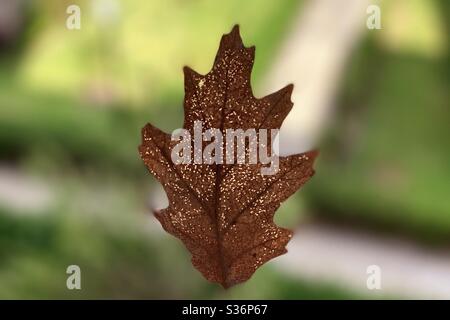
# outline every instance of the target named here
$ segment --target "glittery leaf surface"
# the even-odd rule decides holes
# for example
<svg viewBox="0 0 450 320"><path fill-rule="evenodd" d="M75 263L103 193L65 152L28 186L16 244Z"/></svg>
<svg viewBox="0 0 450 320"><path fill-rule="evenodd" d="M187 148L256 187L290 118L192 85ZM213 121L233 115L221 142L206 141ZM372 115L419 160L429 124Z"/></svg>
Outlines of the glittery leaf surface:
<svg viewBox="0 0 450 320"><path fill-rule="evenodd" d="M249 279L256 269L269 260L286 252L286 246L293 233L274 224L273 217L280 204L302 186L314 174L313 163L317 153L313 151L279 158L279 171L272 175L261 175L261 164L174 164L171 159L171 151L177 141L171 141L171 136L148 123L142 130L142 143L139 147L140 154L148 169L162 185L168 197L169 207L154 213L164 229L181 240L192 255L192 264L210 281L218 283L226 288ZM212 70L207 75L200 75L188 67L184 67L185 89L183 128L193 132L194 121L202 121L204 129L217 128L223 132L229 128L279 129L293 105L290 98L294 86L290 85L261 99L254 98L249 81L254 60L255 47L245 48L236 25L229 34L223 36Z"/></svg>

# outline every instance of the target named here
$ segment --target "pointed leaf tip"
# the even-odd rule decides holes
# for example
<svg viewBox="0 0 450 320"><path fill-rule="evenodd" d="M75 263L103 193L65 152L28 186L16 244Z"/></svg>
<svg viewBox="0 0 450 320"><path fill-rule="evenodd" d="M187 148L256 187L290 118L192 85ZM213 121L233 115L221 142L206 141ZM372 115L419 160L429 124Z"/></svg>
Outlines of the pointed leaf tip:
<svg viewBox="0 0 450 320"><path fill-rule="evenodd" d="M231 34L240 34L240 29L239 24L235 24L232 29L230 33Z"/></svg>
<svg viewBox="0 0 450 320"><path fill-rule="evenodd" d="M224 37L231 39L231 42L240 44L243 47L245 47L243 43L243 41L240 34L240 28L238 24L234 25L233 27L229 34L224 35Z"/></svg>

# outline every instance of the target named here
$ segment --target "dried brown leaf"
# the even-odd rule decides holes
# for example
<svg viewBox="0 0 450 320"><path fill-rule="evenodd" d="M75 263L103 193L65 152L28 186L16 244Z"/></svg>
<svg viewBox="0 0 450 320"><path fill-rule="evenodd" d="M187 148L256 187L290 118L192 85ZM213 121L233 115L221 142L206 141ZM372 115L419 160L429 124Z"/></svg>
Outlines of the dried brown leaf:
<svg viewBox="0 0 450 320"><path fill-rule="evenodd" d="M165 230L181 240L192 255L192 264L210 281L218 283L226 288L249 279L257 268L269 260L286 252L286 246L292 235L292 231L276 226L273 221L273 217L280 204L302 186L314 174L313 163L317 153L315 151L279 158L279 172L273 175L261 175L261 164L174 164L171 159L171 151L177 141L171 141L171 136L148 123L142 130L143 141L139 148L140 155L150 171L162 185L168 197L169 206L155 214ZM202 121L205 128L219 128L223 131L228 128L278 129L294 104L290 101L293 85L289 85L278 91L260 99L254 97L250 83L250 77L254 59L255 48L244 48L237 25L229 34L223 36L212 70L207 75L201 75L187 67L184 68L185 83L184 116L184 128L192 132L194 121Z"/></svg>

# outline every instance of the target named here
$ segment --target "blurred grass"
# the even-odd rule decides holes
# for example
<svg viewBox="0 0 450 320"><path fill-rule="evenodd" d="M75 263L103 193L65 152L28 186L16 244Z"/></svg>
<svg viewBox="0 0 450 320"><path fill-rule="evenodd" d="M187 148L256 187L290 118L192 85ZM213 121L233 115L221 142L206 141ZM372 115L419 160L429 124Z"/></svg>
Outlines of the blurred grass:
<svg viewBox="0 0 450 320"><path fill-rule="evenodd" d="M137 155L137 146L140 141L139 129L147 120L156 123L163 129L170 130L181 124L183 90L181 66L185 63L202 72L206 72L212 63L221 34L228 32L233 24L240 23L245 44L258 46L253 80L256 84L266 69L299 1L284 0L260 6L255 16L256 1L230 1L220 5L207 1L184 3L169 1L163 5L148 1L138 10L132 10L136 3L126 4L126 21L116 38L128 41L119 53L108 35L94 34L90 20L85 26L88 32L78 34L60 30L62 2L55 6L45 1L35 5L42 14L35 16L32 25L34 35L21 42L18 51L2 57L0 64L0 158L15 164L19 170L44 180L55 194L56 202L37 212L19 212L0 206L0 298L218 298L284 298L348 298L356 296L332 285L313 284L281 275L270 267L264 267L245 285L224 291L218 286L207 283L191 265L188 254L179 241L154 229L161 227L145 215L150 179ZM133 95L104 105L84 98L80 83L99 76L103 79L111 78ZM69 291L66 287L66 267L72 264L80 265L82 274L82 291ZM125 63L109 72L105 69L118 61ZM283 223L292 224L297 220L286 214ZM297 204L292 202L286 212L297 211ZM125 61L120 59L127 49L131 58ZM158 86L148 82L150 75L158 80ZM98 65L98 55L105 54L105 60ZM123 70L132 70L135 74L123 74ZM139 86L130 89L130 84Z"/></svg>
<svg viewBox="0 0 450 320"><path fill-rule="evenodd" d="M93 77L89 69L100 68L99 73L124 60L110 52L105 52L105 62L99 66L92 66L89 61L93 63L98 59L96 55L102 44L96 44L99 48L89 53L85 52L92 44L90 39L92 16L84 32L70 32L61 27L61 16L54 13L59 11L47 4L37 7L48 13L38 18L46 17L51 22L34 24L40 25L40 33L35 36L34 45L21 45L23 63L6 56L0 65L0 156L4 158L24 157L37 149L56 157L55 153L67 154L76 160L102 167L106 165L136 172L142 168L136 149L140 141L139 129L147 122L154 122L164 130L172 130L182 124L182 106L183 88L182 65L187 64L200 71L206 72L212 63L221 35L228 32L234 23L240 23L245 44L256 44L258 48L253 79L259 79L266 68L286 28L298 2L290 0L285 0L277 5L269 5L255 16L252 11L256 4L251 1L237 10L237 1L231 1L220 6L206 1L195 2L182 5L176 1L169 1L157 11L153 2L138 2L144 5L140 10L133 10L125 5L122 30L115 41L120 42L120 37L140 37L139 46L149 45L138 50L132 50L128 55L132 60L137 55L145 55L133 66L123 65L158 78L159 86L149 85L142 79L137 78L136 86L146 86L142 90L153 93L138 102L132 98L112 101L108 106L97 106L93 101L80 98L80 86L71 80L81 72L87 86ZM182 20L172 26L167 22L163 25L171 28L162 32L155 24L161 23L162 17L173 19L180 18L177 14L173 16L168 12L178 12L175 8L181 9ZM170 71L158 72L138 65L145 61L158 67L165 63L171 66ZM214 20L214 10L224 10L225 14ZM74 55L80 65L64 61ZM141 15L163 15L152 20ZM134 93L128 82L121 87ZM70 81L70 88L59 86L65 81ZM172 63L174 54L180 63ZM41 49L40 41L49 45ZM199 21L188 25L186 21ZM127 14L139 16L132 19ZM193 19L199 16L207 20ZM65 8L63 3L56 8ZM53 51L57 55L48 57ZM69 71L76 67L76 72ZM184 21L186 28L181 27Z"/></svg>
<svg viewBox="0 0 450 320"><path fill-rule="evenodd" d="M19 157L26 157L28 153L38 151L42 153L55 151L66 154L73 159L99 166L103 164L115 166L119 168L131 170L138 167L137 146L140 141L140 131L135 129L141 127L140 122L145 122L131 113L120 109L105 111L78 104L63 97L35 95L16 88L10 88L6 85L2 85L0 91L0 142L1 146L0 154L4 159L12 156ZM29 106L32 100L33 106Z"/></svg>
<svg viewBox="0 0 450 320"><path fill-rule="evenodd" d="M262 267L248 283L225 292L217 286L208 284L190 264L188 254L177 239L155 233L149 226L146 204L151 179L137 155L141 127L148 121L168 131L181 125L183 88L181 67L186 64L203 73L209 70L221 36L239 22L245 44L257 47L253 82L257 87L301 1L283 0L262 6L255 1L173 1L164 2L144 1L126 2L120 26L100 33L88 10L84 33L63 30L66 0L56 5L50 1L35 2L40 14L29 14L32 20L17 50L0 56L0 159L16 164L20 170L36 175L56 188L57 202L35 216L0 207L0 298L269 298L273 299L364 298L331 284L313 283L281 274L269 265ZM276 217L278 223L291 227L304 217L297 214L311 211L338 221L362 222L396 232L406 231L417 239L444 242L450 235L450 201L448 185L450 170L448 87L448 57L437 54L442 48L442 38L427 31L421 33L420 47L406 40L407 51L373 36L368 37L352 59L340 95L336 123L321 149L316 175L295 200L284 203ZM77 263L82 269L82 291L69 291L65 286L66 266ZM117 89L118 95L105 104L89 97L89 90L99 85ZM413 7L441 5L448 8L448 1L431 1ZM431 44L429 50L418 50L425 44Z"/></svg>
<svg viewBox="0 0 450 320"><path fill-rule="evenodd" d="M316 176L306 188L310 202L320 214L337 219L360 222L390 230L403 231L423 240L445 243L450 239L450 199L449 195L450 164L450 112L448 106L448 76L445 56L438 59L412 54L393 53L380 48L370 37L352 60L339 103L340 112L319 160Z"/></svg>
<svg viewBox="0 0 450 320"><path fill-rule="evenodd" d="M184 65L189 65L199 72L205 73L211 68L221 35L229 32L234 24L240 24L242 37L246 45L255 45L258 49L253 79L257 81L269 64L277 46L293 15L302 1L286 0L261 4L259 0L216 2L207 0L187 1L170 0L162 2L158 1L109 1L110 12L117 12L109 17L95 9L95 3L100 1L83 1L79 2L83 15L81 31L70 31L63 27L66 19L65 8L71 2L65 0L57 4L47 1L35 3L41 33L34 35L33 40L28 46L17 75L22 85L39 91L58 92L75 99L82 95L95 95L96 90L107 90L117 100L141 109L147 104L157 101L162 97L174 96L178 99L182 96L183 80L181 70ZM173 111L175 106L165 105L161 112Z"/></svg>
<svg viewBox="0 0 450 320"><path fill-rule="evenodd" d="M44 159L37 157L23 164L22 171L41 178L51 186L58 186L51 190L56 201L37 211L19 211L0 206L0 299L52 299L77 299L81 298L96 299L106 298L143 299L185 298L190 299L221 299L225 298L240 299L317 299L321 298L330 299L361 298L357 294L328 283L315 283L281 274L270 265L263 266L247 283L225 291L219 286L208 283L190 263L190 256L180 241L165 233L157 221L150 218L146 202L150 188L146 182L131 179L122 173L100 171L80 168L65 167L68 163L62 163L57 167L49 165ZM82 291L66 289L66 267L73 264L80 265L82 278Z"/></svg>
<svg viewBox="0 0 450 320"><path fill-rule="evenodd" d="M331 285L314 284L282 275L267 266L261 268L249 282L225 291L218 286L207 283L189 263L189 257L180 243L176 240L167 236L151 237L148 231L138 227L127 231L111 228L106 228L94 218L81 218L77 215L60 215L49 212L45 216L31 217L18 217L2 210L0 214L0 256L2 260L0 267L0 299L47 299L112 298L135 299L162 298L217 299L225 298L242 299L320 299L330 299L359 298L360 296ZM67 290L65 269L72 264L80 265L82 275L81 290Z"/></svg>

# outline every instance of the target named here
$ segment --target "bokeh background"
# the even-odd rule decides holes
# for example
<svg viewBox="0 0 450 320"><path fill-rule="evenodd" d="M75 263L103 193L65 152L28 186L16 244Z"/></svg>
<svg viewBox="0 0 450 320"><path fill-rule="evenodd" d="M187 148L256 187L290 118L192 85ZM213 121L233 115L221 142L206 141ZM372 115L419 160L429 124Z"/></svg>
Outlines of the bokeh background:
<svg viewBox="0 0 450 320"><path fill-rule="evenodd" d="M366 29L368 1L346 1L246 0L213 1L207 0L90 0L50 1L0 0L0 298L194 298L263 298L280 299L421 297L426 298L450 298L450 126L448 45L450 2L443 0L398 0L381 2L381 30ZM293 112L285 129L292 144L321 149L314 178L280 208L275 221L296 230L297 236L289 247L289 253L261 267L248 282L226 291L205 281L191 265L189 255L178 240L164 233L149 211L165 197L139 158L140 128L148 121L169 132L182 125L183 65L188 65L203 74L211 67L221 35L238 22L245 45L256 45L256 59L252 82L258 97L269 93L293 80L295 86L295 109L303 109L303 117ZM371 291L366 288L366 265L379 265L383 273L382 290ZM82 290L66 289L66 267L73 264L81 266ZM67 7L73 3L81 7L81 30L66 29ZM291 74L278 82L273 80L283 64L290 66ZM334 61L332 75L319 68L326 61ZM350 23L343 27L336 26L351 9ZM295 131L306 121L315 124L311 130ZM313 98L301 99L308 89Z"/></svg>

